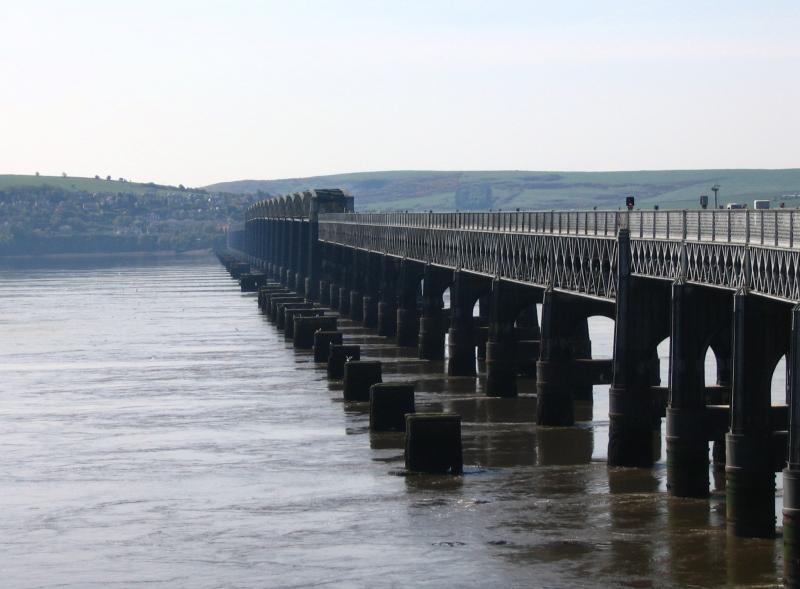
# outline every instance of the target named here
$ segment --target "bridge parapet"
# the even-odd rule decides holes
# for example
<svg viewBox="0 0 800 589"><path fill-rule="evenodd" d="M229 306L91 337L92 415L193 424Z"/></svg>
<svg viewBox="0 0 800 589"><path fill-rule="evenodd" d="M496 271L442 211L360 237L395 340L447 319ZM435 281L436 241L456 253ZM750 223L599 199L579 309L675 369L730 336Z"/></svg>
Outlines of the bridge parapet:
<svg viewBox="0 0 800 589"><path fill-rule="evenodd" d="M324 242L385 254L452 269L544 287L548 286L590 296L613 299L615 295L617 217L615 213L593 211L582 217L564 213L537 212L513 213L409 213L320 215L319 239Z"/></svg>
<svg viewBox="0 0 800 589"><path fill-rule="evenodd" d="M738 210L562 211L468 212L410 212L325 214L320 220L329 223L333 222L401 227L474 230L501 232L518 232L615 237L620 229L628 229L632 239L682 240L769 246L784 248L800 248L800 212L792 209L758 210Z"/></svg>
<svg viewBox="0 0 800 589"><path fill-rule="evenodd" d="M630 234L631 270L634 275L655 279L674 280L680 277L695 283L732 289L746 288L757 294L793 301L800 300L800 229L795 209L769 210L659 211L568 211L367 213L327 214L319 216L321 241L472 272L484 275L611 299L615 296L617 234L626 229Z"/></svg>

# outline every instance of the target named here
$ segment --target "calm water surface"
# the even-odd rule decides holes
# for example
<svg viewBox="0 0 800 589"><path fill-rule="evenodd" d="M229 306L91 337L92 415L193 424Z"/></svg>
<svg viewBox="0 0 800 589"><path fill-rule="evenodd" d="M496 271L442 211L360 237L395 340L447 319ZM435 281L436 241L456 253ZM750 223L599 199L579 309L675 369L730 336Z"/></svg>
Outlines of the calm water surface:
<svg viewBox="0 0 800 589"><path fill-rule="evenodd" d="M362 357L384 360L384 380L416 380L418 409L457 411L463 416L466 474L462 477L402 477L402 437L369 434L366 407L341 403L341 385L331 384L309 354L295 352L279 332L258 313L253 295L244 295L213 257L67 262L30 269L0 268L0 475L2 482L0 577L2 587L302 587L419 586L442 587L659 587L772 586L780 583L780 541L734 540L725 535L723 497L717 492L709 502L667 498L663 457L653 470L607 468L607 387L596 387L594 408L583 408L587 420L574 428L535 428L534 382L523 379L518 400L484 398L480 379L444 379L442 365L423 362L349 322L341 321L347 338L362 344ZM610 355L611 333L607 323L591 325L595 357Z"/></svg>

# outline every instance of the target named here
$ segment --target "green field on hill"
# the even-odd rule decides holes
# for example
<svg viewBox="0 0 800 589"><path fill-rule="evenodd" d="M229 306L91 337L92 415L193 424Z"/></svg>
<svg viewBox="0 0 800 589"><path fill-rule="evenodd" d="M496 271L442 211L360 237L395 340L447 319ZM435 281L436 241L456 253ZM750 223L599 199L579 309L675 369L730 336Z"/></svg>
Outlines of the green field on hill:
<svg viewBox="0 0 800 589"><path fill-rule="evenodd" d="M251 193L264 192L275 195L298 191L311 187L337 187L350 191L355 197L356 210L391 210L562 209L583 209L588 208L615 209L623 206L625 196L634 195L640 208L697 208L700 194L708 194L713 203L712 185L720 184L720 205L732 202L751 203L755 199L769 199L776 203L785 201L787 206L800 206L800 169L780 170L721 170L594 172L495 171L471 172L398 171L358 173L275 180L247 180L214 184L205 188L211 191L219 190L234 193Z"/></svg>
<svg viewBox="0 0 800 589"><path fill-rule="evenodd" d="M21 175L0 175L0 191L14 188L49 187L66 191L82 191L92 193L122 193L143 194L165 191L171 192L181 190L177 187L160 185L153 183L139 183L114 179L110 180L93 178L76 177Z"/></svg>

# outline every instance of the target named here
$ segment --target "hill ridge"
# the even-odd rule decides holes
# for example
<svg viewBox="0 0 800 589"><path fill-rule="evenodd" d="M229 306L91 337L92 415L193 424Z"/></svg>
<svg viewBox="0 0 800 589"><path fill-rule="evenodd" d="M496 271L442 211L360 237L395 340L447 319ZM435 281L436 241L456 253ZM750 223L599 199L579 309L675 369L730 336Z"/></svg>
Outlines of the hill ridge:
<svg viewBox="0 0 800 589"><path fill-rule="evenodd" d="M710 194L711 185L721 184L720 202L748 202L754 199L785 200L788 206L800 206L800 196L786 197L800 193L800 168L778 169L752 168L722 168L689 170L573 171L502 170L469 171L403 170L360 172L268 180L242 180L217 183L204 187L210 191L251 194L282 194L310 188L334 186L350 191L354 196L357 210L396 210L425 208L433 210L519 208L617 208L623 205L625 195L633 194L641 207L682 208L697 208L700 194Z"/></svg>

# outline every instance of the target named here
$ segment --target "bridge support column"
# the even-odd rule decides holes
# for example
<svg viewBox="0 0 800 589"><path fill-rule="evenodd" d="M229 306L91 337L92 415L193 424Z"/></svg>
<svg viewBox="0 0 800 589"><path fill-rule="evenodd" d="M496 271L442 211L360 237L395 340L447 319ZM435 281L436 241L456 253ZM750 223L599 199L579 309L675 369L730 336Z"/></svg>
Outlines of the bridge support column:
<svg viewBox="0 0 800 589"><path fill-rule="evenodd" d="M508 313L518 305L518 296L515 296L514 287L495 278L492 283L492 292L490 313L489 334L486 351L486 366L487 370L486 387L486 394L490 396L505 397L515 397L517 393L516 349L517 345L514 326L515 313Z"/></svg>
<svg viewBox="0 0 800 589"><path fill-rule="evenodd" d="M400 269L397 284L397 345L401 347L416 347L418 343L419 325L419 314L417 306L417 300L420 289L420 282L422 278L422 267L417 263L403 258L400 263Z"/></svg>
<svg viewBox="0 0 800 589"><path fill-rule="evenodd" d="M541 332L537 315L537 310L535 305L531 305L518 315L515 322L515 333L517 341L517 355L516 362L518 375L523 376L532 377L536 377L536 368L540 355Z"/></svg>
<svg viewBox="0 0 800 589"><path fill-rule="evenodd" d="M339 246L330 246L330 259L329 266L331 277L328 286L328 295L329 307L335 311L339 310L340 296L339 298L342 260L342 248Z"/></svg>
<svg viewBox="0 0 800 589"><path fill-rule="evenodd" d="M728 312L729 319L726 326L717 333L712 340L710 346L715 356L717 367L717 373L716 384L718 389L710 404L718 404L730 406L732 378L732 332L730 327L732 314L732 297L729 297ZM715 489L724 489L725 485L725 432L715 432L712 437L712 469Z"/></svg>
<svg viewBox="0 0 800 589"><path fill-rule="evenodd" d="M339 267L339 276L340 280L339 284L338 301L338 305L337 309L343 317L349 317L350 309L350 294L351 276L350 278L353 251L349 248L345 247L341 247L339 253L340 266Z"/></svg>
<svg viewBox="0 0 800 589"><path fill-rule="evenodd" d="M476 352L473 309L478 293L474 292L478 289L476 282L478 279L460 270L456 270L453 274L453 281L450 292L450 320L448 334L448 351L447 374L451 376L476 376Z"/></svg>
<svg viewBox="0 0 800 589"><path fill-rule="evenodd" d="M687 284L682 278L672 284L670 355L670 395L666 415L667 468L667 487L670 494L676 496L706 498L709 494L709 473L708 436L706 418L704 369L705 317L714 310L703 304L698 288Z"/></svg>
<svg viewBox="0 0 800 589"><path fill-rule="evenodd" d="M536 370L537 386L537 424L548 426L573 426L575 421L574 404L575 399L591 401L592 383L584 377L574 359L591 357L591 345L583 302L578 298L548 289L543 295L540 355Z"/></svg>
<svg viewBox="0 0 800 589"><path fill-rule="evenodd" d="M291 218L287 218L285 222L287 226L288 240L288 247L286 263L284 270L285 275L284 277L285 285L291 290L296 291L295 278L295 272L298 246L297 223Z"/></svg>
<svg viewBox="0 0 800 589"><path fill-rule="evenodd" d="M486 347L488 339L488 330L491 301L491 292L483 295L478 299L479 313L474 326L476 331L475 335L476 353L478 361L485 361L486 357ZM470 313L474 312L470 309Z"/></svg>
<svg viewBox="0 0 800 589"><path fill-rule="evenodd" d="M378 324L378 310L380 279L380 257L372 253L365 253L365 291L362 300L362 308L363 326L369 328L376 328Z"/></svg>
<svg viewBox="0 0 800 589"><path fill-rule="evenodd" d="M749 295L743 289L734 294L733 311L733 378L731 400L731 426L726 438L726 518L729 532L736 536L769 538L775 535L775 461L773 432L770 422L771 401L770 396L772 374L777 361L787 351L790 317L783 304Z"/></svg>
<svg viewBox="0 0 800 589"><path fill-rule="evenodd" d="M322 246L319 241L319 203L317 198L311 198L309 206L308 228L305 243L307 248L305 286L305 294L308 300L313 301L320 301L320 279L322 263Z"/></svg>
<svg viewBox="0 0 800 589"><path fill-rule="evenodd" d="M784 565L784 579L786 586L795 587L800 584L800 304L792 309L792 326L789 357L787 362L788 376L789 413L790 417L789 430L788 464L783 473L783 511Z"/></svg>
<svg viewBox="0 0 800 589"><path fill-rule="evenodd" d="M319 296L319 303L324 306L330 306L330 285L329 281L325 279L320 279L318 288Z"/></svg>
<svg viewBox="0 0 800 589"><path fill-rule="evenodd" d="M298 294L304 296L308 296L306 285L307 283L306 279L308 274L310 254L310 222L304 219L296 220L298 237L297 244L298 253L296 257L297 263L295 275L295 289Z"/></svg>
<svg viewBox="0 0 800 589"><path fill-rule="evenodd" d="M351 278L350 283L352 287L349 294L349 302L350 316L353 321L359 322L363 321L363 296L360 288L363 281L363 257L365 254L354 249L352 253Z"/></svg>
<svg viewBox="0 0 800 589"><path fill-rule="evenodd" d="M395 335L397 328L396 281L397 265L394 259L390 256L386 255L382 255L380 260L381 270L380 300L378 304L377 315L377 332L379 336L390 337Z"/></svg>
<svg viewBox="0 0 800 589"><path fill-rule="evenodd" d="M420 319L418 352L420 358L435 361L443 361L445 356L445 345L446 319L443 308L443 293L452 281L452 272L432 267L429 263L424 269L422 317Z"/></svg>
<svg viewBox="0 0 800 589"><path fill-rule="evenodd" d="M609 396L609 431L608 464L612 466L649 467L653 465L660 440L660 409L654 397L652 387L657 375L653 375L653 358L657 356L656 346L669 332L669 287L657 282L632 276L629 230L621 229L618 238L618 273L616 317L614 340L614 374Z"/></svg>

